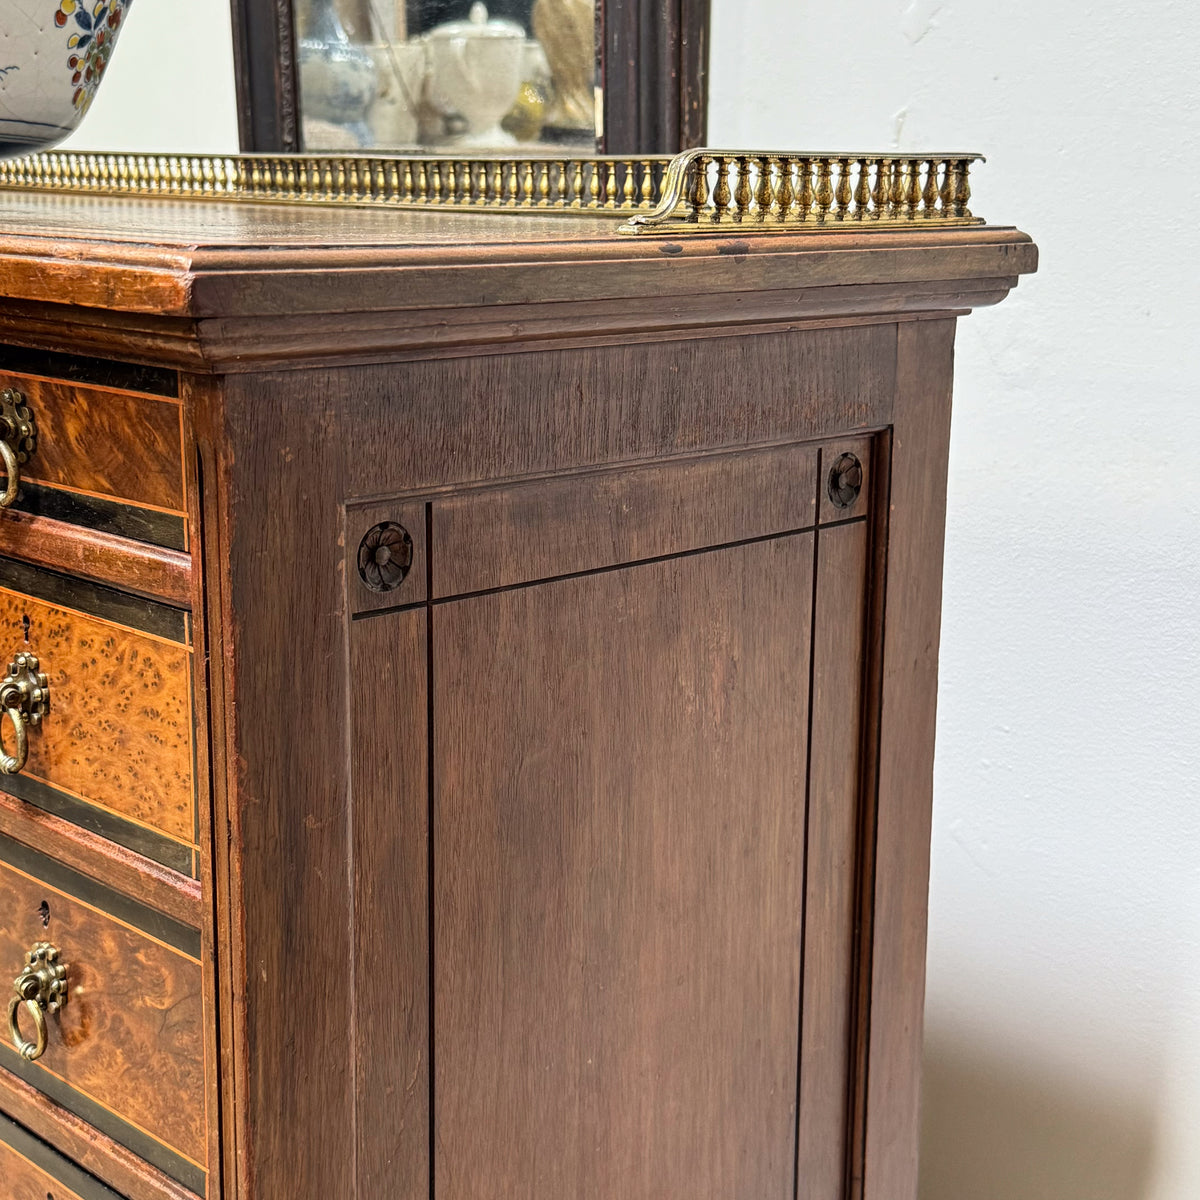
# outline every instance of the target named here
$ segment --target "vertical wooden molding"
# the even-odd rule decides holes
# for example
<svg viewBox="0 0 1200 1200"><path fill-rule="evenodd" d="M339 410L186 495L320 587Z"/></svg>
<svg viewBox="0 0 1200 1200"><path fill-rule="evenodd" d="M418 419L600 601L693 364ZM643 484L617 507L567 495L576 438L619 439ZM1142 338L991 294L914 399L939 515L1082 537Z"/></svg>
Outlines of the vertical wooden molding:
<svg viewBox="0 0 1200 1200"><path fill-rule="evenodd" d="M704 146L707 142L708 82L710 32L710 0L680 0L681 12L679 45L680 61L679 91L680 119L679 144L671 150L684 150Z"/></svg>
<svg viewBox="0 0 1200 1200"><path fill-rule="evenodd" d="M610 154L672 153L704 144L707 131L707 82L710 0L602 0L599 22L600 59L604 93L603 151Z"/></svg>
<svg viewBox="0 0 1200 1200"><path fill-rule="evenodd" d="M248 153L284 152L292 153L301 151L296 38L292 14L292 0L231 0L240 149Z"/></svg>
<svg viewBox="0 0 1200 1200"><path fill-rule="evenodd" d="M929 856L947 467L950 426L954 319L900 324L898 332L881 704L869 1049L867 1065L864 1200L916 1200Z"/></svg>

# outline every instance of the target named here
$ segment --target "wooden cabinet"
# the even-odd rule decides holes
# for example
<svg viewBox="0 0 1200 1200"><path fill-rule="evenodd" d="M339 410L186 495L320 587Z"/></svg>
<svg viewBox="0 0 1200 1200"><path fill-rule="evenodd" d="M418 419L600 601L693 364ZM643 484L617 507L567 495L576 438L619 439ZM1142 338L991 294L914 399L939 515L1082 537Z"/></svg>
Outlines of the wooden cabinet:
<svg viewBox="0 0 1200 1200"><path fill-rule="evenodd" d="M1036 259L1025 235L991 226L628 238L588 215L534 217L60 196L0 191L0 385L20 394L39 428L13 506L0 514L0 655L35 655L50 697L20 770L0 779L0 966L15 977L40 943L66 964L67 1003L45 1015L46 1051L31 1059L33 990L17 997L18 1045L0 1051L0 1165L14 1195L150 1200L561 1200L913 1200L915 1185L929 822L944 495L955 318L1001 298Z"/></svg>

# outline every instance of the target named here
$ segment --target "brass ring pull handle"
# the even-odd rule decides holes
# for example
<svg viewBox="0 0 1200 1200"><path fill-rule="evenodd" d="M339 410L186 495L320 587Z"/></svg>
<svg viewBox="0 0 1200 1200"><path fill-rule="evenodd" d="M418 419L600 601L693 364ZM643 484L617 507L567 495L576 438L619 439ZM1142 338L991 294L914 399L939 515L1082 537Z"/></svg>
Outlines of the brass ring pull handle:
<svg viewBox="0 0 1200 1200"><path fill-rule="evenodd" d="M27 1061L35 1061L46 1052L48 1037L47 1013L56 1013L66 1004L68 996L67 966L59 961L59 950L50 943L39 942L27 954L25 967L13 982L13 995L10 999L8 1012L9 1034L16 1051ZM34 1020L36 1035L34 1042L25 1038L20 1027L20 1015L23 1008L28 1011Z"/></svg>
<svg viewBox="0 0 1200 1200"><path fill-rule="evenodd" d="M6 478L4 491L0 496L0 508L11 506L16 499L20 482L20 465L28 461L36 446L36 429L31 412L24 394L14 389L4 389L0 394L0 453Z"/></svg>
<svg viewBox="0 0 1200 1200"><path fill-rule="evenodd" d="M9 754L3 744L2 730L0 730L0 773L16 774L24 768L28 753L28 726L38 724L49 711L49 691L46 675L38 671L39 664L37 657L25 651L16 655L5 677L0 683L0 722L5 714L12 724L15 732L15 754Z"/></svg>
<svg viewBox="0 0 1200 1200"><path fill-rule="evenodd" d="M16 499L20 479L18 458L6 438L0 437L0 456L3 460L3 466L6 477L5 489L0 498L0 507L9 507Z"/></svg>

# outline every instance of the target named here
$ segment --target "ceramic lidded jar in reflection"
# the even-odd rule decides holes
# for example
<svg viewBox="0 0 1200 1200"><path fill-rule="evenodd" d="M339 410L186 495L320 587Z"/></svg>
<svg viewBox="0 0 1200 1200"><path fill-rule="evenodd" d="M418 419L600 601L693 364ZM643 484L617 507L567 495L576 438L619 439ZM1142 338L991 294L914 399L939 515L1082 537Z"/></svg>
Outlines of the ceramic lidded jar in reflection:
<svg viewBox="0 0 1200 1200"><path fill-rule="evenodd" d="M69 135L87 112L104 75L132 0L0 0L0 157L13 157L49 148Z"/></svg>
<svg viewBox="0 0 1200 1200"><path fill-rule="evenodd" d="M469 20L450 22L436 27L425 36L429 62L429 91L431 103L451 122L456 115L465 125L459 145L492 146L513 144L515 139L499 126L516 99L522 83L522 71L525 54L525 31L513 22L489 18L484 3L473 4Z"/></svg>

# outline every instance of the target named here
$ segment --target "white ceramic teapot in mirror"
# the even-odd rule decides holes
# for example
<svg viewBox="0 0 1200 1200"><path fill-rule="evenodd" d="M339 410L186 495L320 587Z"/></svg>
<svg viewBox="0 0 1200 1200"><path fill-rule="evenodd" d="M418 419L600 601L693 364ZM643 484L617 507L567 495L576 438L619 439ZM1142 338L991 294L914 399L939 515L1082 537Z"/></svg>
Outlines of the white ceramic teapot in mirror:
<svg viewBox="0 0 1200 1200"><path fill-rule="evenodd" d="M18 156L49 148L67 137L85 116L105 72L131 0L0 0L0 158Z"/></svg>
<svg viewBox="0 0 1200 1200"><path fill-rule="evenodd" d="M457 119L461 130L457 145L498 146L514 144L515 139L500 127L500 122L513 105L521 88L526 39L524 30L514 22L489 18L485 4L473 3L468 20L440 24L425 35L429 67L429 99L452 130Z"/></svg>

